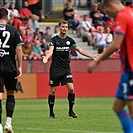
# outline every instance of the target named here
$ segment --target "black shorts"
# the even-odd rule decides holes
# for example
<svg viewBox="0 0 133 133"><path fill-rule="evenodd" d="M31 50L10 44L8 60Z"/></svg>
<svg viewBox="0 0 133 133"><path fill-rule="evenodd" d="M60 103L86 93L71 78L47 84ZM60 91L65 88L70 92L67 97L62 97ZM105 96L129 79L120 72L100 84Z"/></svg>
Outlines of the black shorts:
<svg viewBox="0 0 133 133"><path fill-rule="evenodd" d="M16 75L16 71L12 71L14 72L0 72L0 92L4 92L4 84L7 91L12 90L18 90L16 89L17 79L15 79Z"/></svg>
<svg viewBox="0 0 133 133"><path fill-rule="evenodd" d="M50 78L49 85L52 86L59 86L61 82L61 84L62 86L67 84L68 83L73 83L73 78L71 73L70 72L60 75L56 75L50 74Z"/></svg>

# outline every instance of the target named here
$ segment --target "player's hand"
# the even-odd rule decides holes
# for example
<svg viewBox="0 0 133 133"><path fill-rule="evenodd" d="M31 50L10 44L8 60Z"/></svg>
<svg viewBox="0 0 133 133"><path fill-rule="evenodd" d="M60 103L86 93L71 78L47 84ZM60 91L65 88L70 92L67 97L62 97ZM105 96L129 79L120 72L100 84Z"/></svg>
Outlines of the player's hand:
<svg viewBox="0 0 133 133"><path fill-rule="evenodd" d="M22 68L18 68L17 71L17 76L14 78L17 79L22 75Z"/></svg>
<svg viewBox="0 0 133 133"><path fill-rule="evenodd" d="M96 66L99 64L95 61L93 61L88 64L88 68L87 68L89 73L92 73L93 69L97 67Z"/></svg>
<svg viewBox="0 0 133 133"><path fill-rule="evenodd" d="M43 63L47 63L48 59L44 56L42 57L43 59Z"/></svg>
<svg viewBox="0 0 133 133"><path fill-rule="evenodd" d="M100 54L97 54L93 56L93 60L97 60L99 58Z"/></svg>

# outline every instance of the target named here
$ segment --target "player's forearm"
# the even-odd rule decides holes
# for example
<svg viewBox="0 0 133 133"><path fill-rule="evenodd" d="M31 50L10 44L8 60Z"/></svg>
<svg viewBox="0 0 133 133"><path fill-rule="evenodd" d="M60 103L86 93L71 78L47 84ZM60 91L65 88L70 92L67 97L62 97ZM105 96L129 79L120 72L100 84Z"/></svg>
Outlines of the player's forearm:
<svg viewBox="0 0 133 133"><path fill-rule="evenodd" d="M21 48L17 48L16 51L17 58L18 64L18 68L22 68L22 54L23 56L22 49Z"/></svg>
<svg viewBox="0 0 133 133"><path fill-rule="evenodd" d="M46 55L45 58L48 59L52 56L53 52L51 51L47 51L45 55Z"/></svg>
<svg viewBox="0 0 133 133"><path fill-rule="evenodd" d="M119 49L119 47L118 47L113 43L107 48L108 49L104 51L101 55L102 56L98 56L100 57L95 61L99 63L100 62L105 59L109 56L115 51Z"/></svg>
<svg viewBox="0 0 133 133"><path fill-rule="evenodd" d="M93 59L93 55L89 53L84 50L80 50L82 51L79 51L79 53L85 56Z"/></svg>

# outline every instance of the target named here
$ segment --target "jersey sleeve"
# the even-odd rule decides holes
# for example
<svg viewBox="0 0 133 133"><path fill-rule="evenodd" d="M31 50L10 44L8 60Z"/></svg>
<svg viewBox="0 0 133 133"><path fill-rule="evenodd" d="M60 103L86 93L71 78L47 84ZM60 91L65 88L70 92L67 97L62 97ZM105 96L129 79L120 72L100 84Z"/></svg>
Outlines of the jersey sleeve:
<svg viewBox="0 0 133 133"><path fill-rule="evenodd" d="M117 34L121 34L125 35L127 26L127 20L124 13L121 13L117 15L116 20L116 24L115 33Z"/></svg>
<svg viewBox="0 0 133 133"><path fill-rule="evenodd" d="M23 43L22 38L18 30L16 28L15 37L15 42L16 46L19 46L24 44L24 41Z"/></svg>
<svg viewBox="0 0 133 133"><path fill-rule="evenodd" d="M54 46L55 42L54 38L52 38L49 43L49 46Z"/></svg>
<svg viewBox="0 0 133 133"><path fill-rule="evenodd" d="M78 46L77 45L74 39L71 38L71 45L74 49Z"/></svg>

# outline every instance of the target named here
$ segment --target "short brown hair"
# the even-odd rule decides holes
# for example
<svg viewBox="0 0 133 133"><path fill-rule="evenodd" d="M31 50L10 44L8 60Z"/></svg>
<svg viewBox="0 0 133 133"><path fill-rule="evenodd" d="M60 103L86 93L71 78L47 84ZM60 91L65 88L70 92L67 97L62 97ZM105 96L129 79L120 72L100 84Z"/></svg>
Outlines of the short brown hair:
<svg viewBox="0 0 133 133"><path fill-rule="evenodd" d="M8 12L6 8L0 8L0 19L6 19L7 15L8 17Z"/></svg>
<svg viewBox="0 0 133 133"><path fill-rule="evenodd" d="M106 7L109 6L109 3L118 3L122 1L120 0L102 0L100 6L100 8L101 10Z"/></svg>
<svg viewBox="0 0 133 133"><path fill-rule="evenodd" d="M58 25L61 26L61 24L68 24L68 21L64 20L60 21Z"/></svg>

